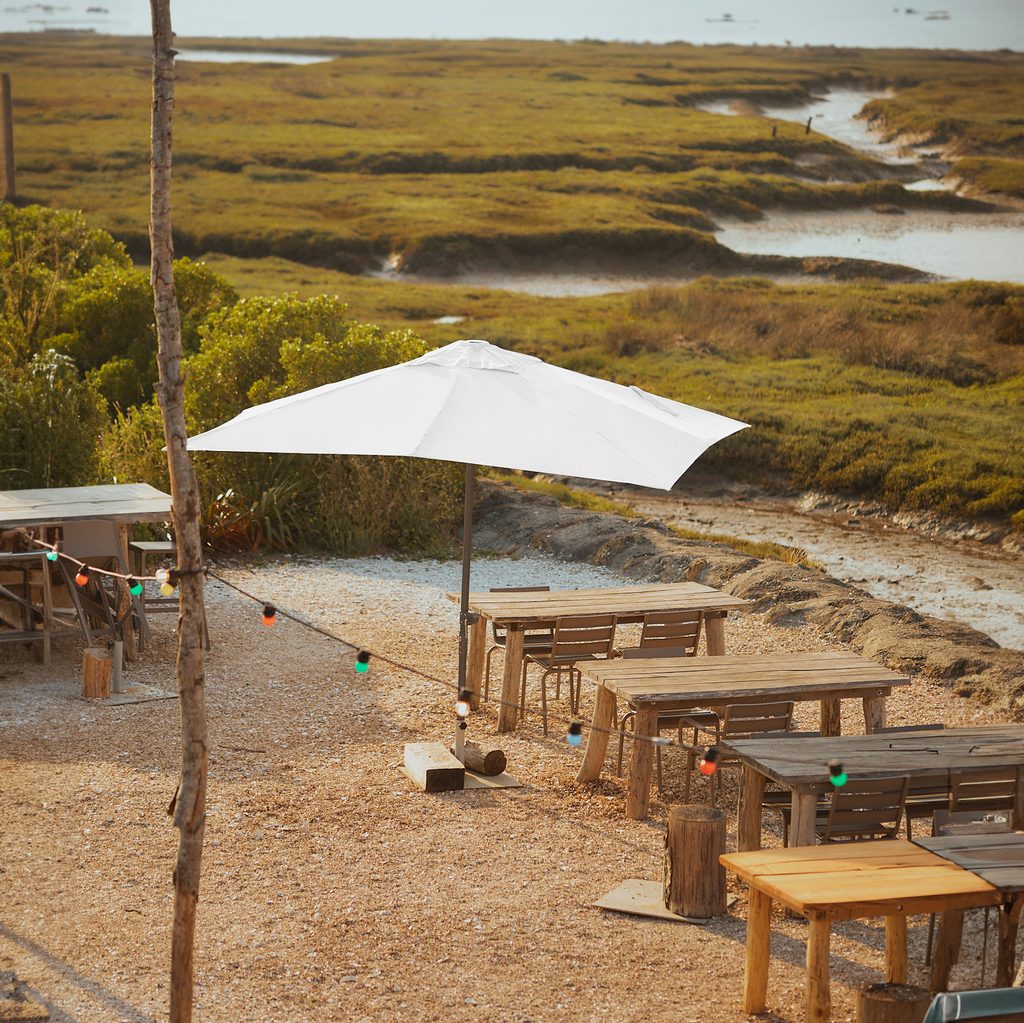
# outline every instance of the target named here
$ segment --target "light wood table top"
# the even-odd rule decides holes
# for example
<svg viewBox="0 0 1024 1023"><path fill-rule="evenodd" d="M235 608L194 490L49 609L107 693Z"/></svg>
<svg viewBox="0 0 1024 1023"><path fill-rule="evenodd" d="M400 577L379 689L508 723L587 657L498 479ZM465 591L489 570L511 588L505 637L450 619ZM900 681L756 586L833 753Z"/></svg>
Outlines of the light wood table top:
<svg viewBox="0 0 1024 1023"><path fill-rule="evenodd" d="M808 917L805 1019L810 1023L825 1023L831 1016L829 943L832 920L880 916L885 917L887 983L907 983L907 915L934 912L943 913L932 976L933 990L944 990L959 943L959 928L965 908L1000 905L999 979L1011 975L1021 898L1004 905L1005 895L998 887L943 857L907 841L856 842L723 854L719 861L750 886L742 1009L749 1014L765 1013L767 1003L772 899Z"/></svg>
<svg viewBox="0 0 1024 1023"><path fill-rule="evenodd" d="M41 525L54 525L73 521L108 520L121 524L168 521L171 516L171 496L143 483L133 484L117 484L81 487L6 491L0 492L0 528L6 529L18 526Z"/></svg>
<svg viewBox="0 0 1024 1023"><path fill-rule="evenodd" d="M922 847L908 841L881 841L873 842L853 842L725 854L719 859L745 883L753 884L794 911L805 915L814 910L828 911L834 920L886 915L892 912L919 913L942 911L956 905L964 907L997 904L1001 897L998 889L970 871Z"/></svg>
<svg viewBox="0 0 1024 1023"><path fill-rule="evenodd" d="M470 592L469 609L499 625L522 625L528 627L553 623L559 617L605 614L616 614L621 622L638 622L649 612L691 610L720 611L740 610L749 606L749 601L701 584L686 582L682 583L633 585L576 590L515 592ZM449 600L460 602L460 593L446 593Z"/></svg>

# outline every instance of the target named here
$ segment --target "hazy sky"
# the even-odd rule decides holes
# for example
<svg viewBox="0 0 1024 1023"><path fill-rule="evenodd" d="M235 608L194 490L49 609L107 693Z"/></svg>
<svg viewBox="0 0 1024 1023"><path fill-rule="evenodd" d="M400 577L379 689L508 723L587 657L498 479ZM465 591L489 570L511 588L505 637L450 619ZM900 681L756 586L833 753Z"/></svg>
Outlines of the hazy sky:
<svg viewBox="0 0 1024 1023"><path fill-rule="evenodd" d="M934 0L923 7L872 0L841 3L837 0L514 0L502 3L485 0L379 0L369 3L344 0L171 0L172 20L179 35L290 37L313 36L448 38L506 37L572 40L587 37L615 40L663 42L681 39L696 43L829 44L852 46L900 46L1024 50L1024 0ZM149 5L143 0L50 0L46 3L0 0L0 32L54 27L92 27L103 33L149 34Z"/></svg>

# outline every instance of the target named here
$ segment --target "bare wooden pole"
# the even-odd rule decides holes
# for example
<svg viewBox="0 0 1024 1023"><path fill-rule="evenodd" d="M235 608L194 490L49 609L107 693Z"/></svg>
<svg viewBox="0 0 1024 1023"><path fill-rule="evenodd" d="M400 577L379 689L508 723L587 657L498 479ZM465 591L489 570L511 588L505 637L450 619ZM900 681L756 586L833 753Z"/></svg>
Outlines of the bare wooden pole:
<svg viewBox="0 0 1024 1023"><path fill-rule="evenodd" d="M190 1023L192 1016L194 934L199 891L205 811L208 748L204 690L203 589L199 489L187 451L180 321L173 279L170 191L174 65L169 0L151 0L154 45L151 147L151 271L158 338L159 381L156 389L162 413L168 457L177 558L179 603L177 672L182 740L182 766L177 793L171 805L174 826L179 830L179 845L173 880L175 890L170 1001L170 1023Z"/></svg>
<svg viewBox="0 0 1024 1023"><path fill-rule="evenodd" d="M0 77L0 158L2 158L4 193L4 201L13 201L16 197L15 168L13 130L13 113L10 75L4 72Z"/></svg>

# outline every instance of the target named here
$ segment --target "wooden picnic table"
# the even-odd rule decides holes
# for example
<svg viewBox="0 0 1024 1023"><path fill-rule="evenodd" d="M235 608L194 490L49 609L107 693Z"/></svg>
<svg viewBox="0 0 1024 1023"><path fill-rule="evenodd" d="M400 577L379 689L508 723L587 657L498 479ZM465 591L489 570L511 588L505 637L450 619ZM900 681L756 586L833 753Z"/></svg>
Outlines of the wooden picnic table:
<svg viewBox="0 0 1024 1023"><path fill-rule="evenodd" d="M831 921L880 916L885 918L886 980L891 983L907 983L907 915L936 912L944 913L944 925L963 909L1005 904L1006 891L938 853L906 841L875 841L733 853L720 856L720 861L749 886L745 973L743 988L743 1012L754 1014L766 1012L770 953L770 917L772 899L809 919L806 960L806 1020L810 1023L828 1021L831 1013L829 951ZM1010 984L1015 943L1021 896L1012 897L1016 911L1001 910L998 983ZM951 958L943 953L955 936L948 930L940 936L932 976L932 990L945 990ZM989 839L1023 836L983 836Z"/></svg>
<svg viewBox="0 0 1024 1023"><path fill-rule="evenodd" d="M0 491L0 531L24 527L69 526L76 523L114 524L103 527L113 531L116 547L104 552L119 559L125 572L130 571L129 545L131 524L142 522L165 522L171 519L171 496L147 484L139 483L75 487ZM126 587L120 587L118 615L124 619L125 658L133 661L138 654L128 610L134 608L144 633L148 628L141 603L129 594ZM69 634L55 629L52 623L59 622L46 606L49 599L48 563L44 561L42 571L46 581L43 604L30 612L44 622L44 629L28 637L44 639L44 659L48 659L50 639ZM93 640L86 609L75 587L71 584L66 562L61 561L61 568L82 632L90 646ZM73 527L88 530L88 525ZM0 642L11 637L0 636Z"/></svg>
<svg viewBox="0 0 1024 1023"><path fill-rule="evenodd" d="M724 621L728 613L748 607L749 601L697 583L650 584L563 591L492 592L470 592L468 609L480 616L471 628L467 668L467 687L475 693L480 694L487 646L487 622L507 629L501 704L498 716L498 732L515 730L523 656L523 635L525 630L553 629L558 617L614 614L621 624L640 623L648 612L700 610L705 611L705 635L708 655L725 654ZM461 599L460 593L446 593L447 598L458 603Z"/></svg>
<svg viewBox="0 0 1024 1023"><path fill-rule="evenodd" d="M841 698L862 698L867 730L885 725L885 701L893 686L908 684L910 680L856 654L827 652L768 655L730 655L708 658L618 659L580 664L583 677L598 686L585 757L577 778L578 782L595 781L600 775L615 714L616 698L623 698L636 713L627 798L627 816L638 820L647 817L654 745L648 739L656 737L658 713L776 700L820 701L823 733L839 734Z"/></svg>
<svg viewBox="0 0 1024 1023"><path fill-rule="evenodd" d="M0 531L19 526L57 525L68 522L106 519L120 524L169 521L171 516L171 497L146 483L6 491L0 492Z"/></svg>
<svg viewBox="0 0 1024 1023"><path fill-rule="evenodd" d="M722 746L742 762L738 842L740 852L760 849L763 793L768 779L789 788L792 793L792 845L814 845L817 796L830 789L828 761L838 759L848 775L861 779L881 778L899 774L941 778L954 774L1017 766L1024 774L1024 725L1015 724L930 731L837 736L826 738L762 738L728 741ZM1018 783L1013 827L1024 828L1024 783Z"/></svg>

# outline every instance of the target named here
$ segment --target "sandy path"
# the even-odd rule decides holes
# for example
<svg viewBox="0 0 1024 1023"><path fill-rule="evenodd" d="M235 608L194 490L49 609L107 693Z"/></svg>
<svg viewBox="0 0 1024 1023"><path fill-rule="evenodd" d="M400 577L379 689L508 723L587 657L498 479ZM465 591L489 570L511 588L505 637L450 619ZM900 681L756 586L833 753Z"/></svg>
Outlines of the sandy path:
<svg viewBox="0 0 1024 1023"><path fill-rule="evenodd" d="M545 740L536 717L502 744L523 789L426 796L395 770L405 741L449 738L454 707L450 692L418 676L374 663L368 676L357 676L339 645L284 620L267 630L254 606L214 582L208 592L213 649L208 658L208 700L212 748L208 821L196 959L197 1023L328 1020L642 1021L739 1020L746 903L743 894L728 914L703 929L595 911L588 904L630 877L661 879L664 811L681 793L680 763L667 752L667 791L647 823L624 819L624 785L609 770L594 789L578 790L573 781L582 752L567 746L557 725ZM0 964L50 1002L54 1021L112 1023L166 1019L172 867L177 840L165 811L176 781L178 720L174 699L118 708L79 701L79 650L66 648L49 669L9 649L0 656ZM230 580L353 640L448 679L454 676L456 610L442 597L458 567L427 562L341 562L282 559L255 569L224 569ZM884 941L880 920L837 925L833 941L834 1019L853 1018L853 985L880 979ZM802 1019L803 923L777 917L768 1003L781 1020ZM608 573L535 559L479 561L473 585L608 585ZM996 714L918 682L889 701L892 723L944 719L950 724L997 723ZM803 629L779 629L743 614L726 625L733 652L840 649ZM173 691L173 622L164 615L155 622L159 640L129 678ZM953 986L977 986L979 917L968 920L969 941ZM926 918L911 921L911 979L921 981ZM493 735L495 712L489 707L470 721L476 736ZM860 730L858 707L843 707L847 730ZM780 841L769 823L766 844Z"/></svg>

